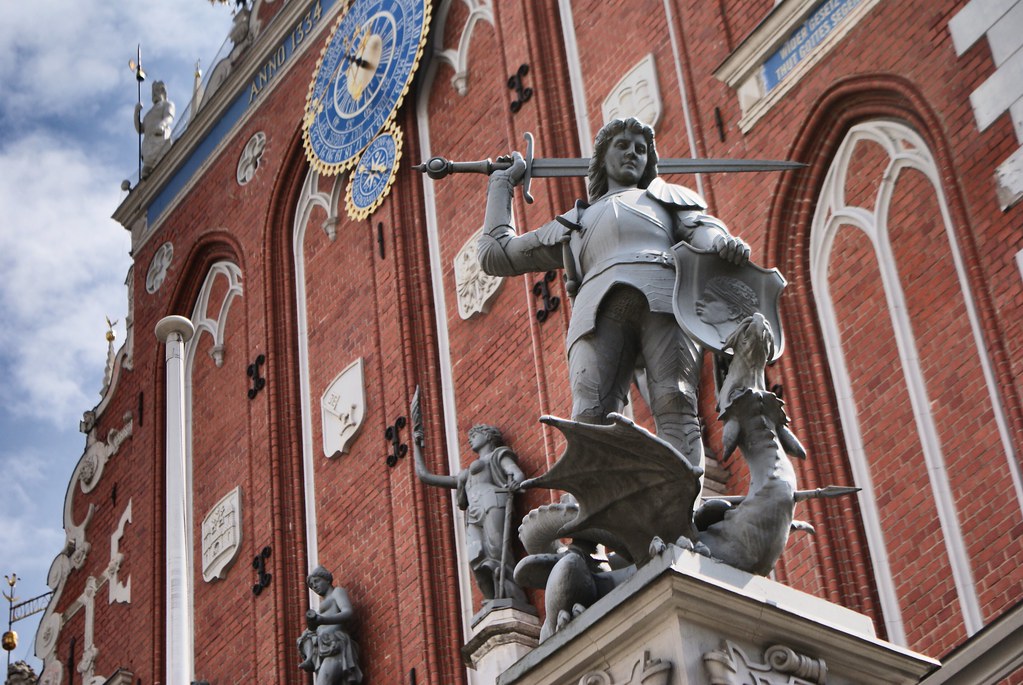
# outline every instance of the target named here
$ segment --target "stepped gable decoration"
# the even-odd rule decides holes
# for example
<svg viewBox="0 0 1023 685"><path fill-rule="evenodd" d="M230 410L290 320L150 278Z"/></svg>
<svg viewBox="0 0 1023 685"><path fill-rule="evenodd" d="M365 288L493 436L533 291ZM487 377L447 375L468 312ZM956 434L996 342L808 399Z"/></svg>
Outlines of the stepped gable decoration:
<svg viewBox="0 0 1023 685"><path fill-rule="evenodd" d="M306 628L298 639L298 647L302 660L299 665L302 670L315 673L314 685L357 685L363 682L363 675L359 663L359 647L350 635L355 619L355 611L346 591L334 585L333 575L323 566L317 566L306 579L307 586L320 597L319 609L309 609L306 613Z"/></svg>
<svg viewBox="0 0 1023 685"><path fill-rule="evenodd" d="M303 121L303 139L307 157L311 165L323 175L335 175L353 167L362 153L394 117L406 94L420 62L430 24L431 4L425 0L355 0L341 11L323 49L310 84Z"/></svg>
<svg viewBox="0 0 1023 685"><path fill-rule="evenodd" d="M479 423L468 430L469 446L478 457L457 474L445 476L431 473L428 469L423 452L425 441L418 387L410 407L413 424L413 449L416 473L420 480L427 485L455 490L459 508L465 512L465 534L469 563L479 589L484 598L481 614L499 606L513 606L530 609L524 591L514 582L510 533L514 507L512 498L525 477L517 462L517 455L506 445L499 428Z"/></svg>
<svg viewBox="0 0 1023 685"><path fill-rule="evenodd" d="M450 173L472 172L489 174L484 228L478 243L478 258L483 271L500 277L565 268L567 292L575 299L566 340L574 410L571 420L546 415L540 420L561 430L567 443L563 455L546 473L521 483L520 488L542 487L571 493L563 502L538 508L525 517L519 533L528 554L515 568L516 583L545 590L546 620L539 639L547 639L670 546L676 545L717 559L746 572L768 575L784 548L790 529L811 530L793 519L795 502L808 497L849 494L851 487L798 492L789 455L806 456L790 427L780 399L764 387L764 366L780 352L781 331L776 302L785 283L780 274L751 264L749 246L710 214L698 192L659 179L662 173L785 170L801 166L790 162L731 160L658 160L653 129L635 118L611 120L596 134L593 159L533 159L531 136L527 136L527 153L464 163L435 158L417 168L438 180ZM747 495L698 503L705 454L697 398L703 349L715 351L719 417L724 423L725 458L738 448L749 465L752 481ZM511 208L515 186L522 185L526 201L532 176L588 176L588 199L536 230L519 236L513 226ZM658 434L654 435L621 415L633 372L641 364ZM594 557L598 544L610 551L606 565Z"/></svg>

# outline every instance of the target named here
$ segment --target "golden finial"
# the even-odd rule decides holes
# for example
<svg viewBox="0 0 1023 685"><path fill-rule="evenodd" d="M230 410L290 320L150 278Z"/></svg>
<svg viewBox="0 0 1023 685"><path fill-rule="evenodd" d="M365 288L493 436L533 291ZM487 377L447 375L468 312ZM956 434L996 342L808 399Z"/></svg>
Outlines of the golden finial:
<svg viewBox="0 0 1023 685"><path fill-rule="evenodd" d="M107 341L111 343L116 339L116 335L113 329L118 322L118 320L111 321L109 317L105 317L108 329L105 336Z"/></svg>

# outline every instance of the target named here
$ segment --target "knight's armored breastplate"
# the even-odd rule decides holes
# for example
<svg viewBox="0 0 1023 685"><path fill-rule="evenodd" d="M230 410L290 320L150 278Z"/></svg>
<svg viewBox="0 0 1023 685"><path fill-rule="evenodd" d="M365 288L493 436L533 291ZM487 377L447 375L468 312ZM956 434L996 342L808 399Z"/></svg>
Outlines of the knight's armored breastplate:
<svg viewBox="0 0 1023 685"><path fill-rule="evenodd" d="M588 279L617 264L646 263L670 264L670 249L673 243L671 217L662 206L639 189L632 189L604 198L587 209L582 218L583 231L573 239L573 250L577 256L583 278Z"/></svg>

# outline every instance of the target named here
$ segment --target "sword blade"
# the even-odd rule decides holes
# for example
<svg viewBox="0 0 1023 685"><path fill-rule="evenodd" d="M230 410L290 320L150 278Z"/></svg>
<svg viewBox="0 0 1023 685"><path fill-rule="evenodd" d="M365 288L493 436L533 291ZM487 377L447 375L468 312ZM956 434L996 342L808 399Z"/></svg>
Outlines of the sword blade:
<svg viewBox="0 0 1023 685"><path fill-rule="evenodd" d="M717 173L734 172L781 171L801 168L807 165L798 162L773 160L665 158L658 160L658 175L673 174ZM587 175L590 162L590 158L536 158L532 160L531 173L532 177L570 177Z"/></svg>

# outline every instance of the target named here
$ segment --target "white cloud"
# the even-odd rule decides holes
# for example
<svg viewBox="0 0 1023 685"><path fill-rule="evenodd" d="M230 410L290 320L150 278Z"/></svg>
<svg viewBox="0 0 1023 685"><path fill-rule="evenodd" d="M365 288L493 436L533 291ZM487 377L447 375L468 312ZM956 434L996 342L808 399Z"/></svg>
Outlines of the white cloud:
<svg viewBox="0 0 1023 685"><path fill-rule="evenodd" d="M26 122L48 116L73 118L89 110L96 99L135 102L134 80L126 62L135 56L138 42L143 46L143 63L152 78L164 79L180 89L170 88L172 98L185 103L191 88L191 66L197 58L210 60L226 37L230 24L230 9L198 0L177 1L147 0L107 2L100 0L36 0L30 3L9 2L4 5L4 19L0 24L0 100L7 115L14 121Z"/></svg>
<svg viewBox="0 0 1023 685"><path fill-rule="evenodd" d="M106 355L105 316L123 320L127 305L123 281L130 265L128 233L107 217L119 202L116 170L97 166L87 154L67 145L65 139L37 133L12 144L0 152L0 164L4 180L0 188L0 205L6 208L0 234L0 310L4 323L0 330L0 403L14 414L51 419L57 427L75 424L82 411L96 405Z"/></svg>

